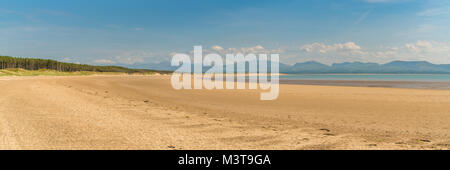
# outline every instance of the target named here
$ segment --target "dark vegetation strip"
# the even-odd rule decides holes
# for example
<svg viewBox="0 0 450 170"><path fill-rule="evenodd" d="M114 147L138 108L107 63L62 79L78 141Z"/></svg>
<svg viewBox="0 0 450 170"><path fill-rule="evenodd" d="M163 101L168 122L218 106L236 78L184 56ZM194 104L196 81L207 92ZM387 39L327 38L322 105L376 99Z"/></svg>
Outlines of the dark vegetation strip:
<svg viewBox="0 0 450 170"><path fill-rule="evenodd" d="M95 72L112 72L135 73L171 73L168 71L161 71L146 69L133 69L117 66L95 66L91 65L70 63L62 62L57 61L48 59L26 58L21 58L6 56L0 56L0 69L5 69L18 68L28 70L37 70L46 69L59 71L64 72L90 71Z"/></svg>

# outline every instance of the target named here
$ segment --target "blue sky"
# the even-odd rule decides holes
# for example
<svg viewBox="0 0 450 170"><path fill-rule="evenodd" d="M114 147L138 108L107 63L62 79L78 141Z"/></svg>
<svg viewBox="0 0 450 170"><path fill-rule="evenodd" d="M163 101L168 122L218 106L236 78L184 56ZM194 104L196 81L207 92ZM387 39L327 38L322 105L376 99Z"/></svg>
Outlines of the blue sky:
<svg viewBox="0 0 450 170"><path fill-rule="evenodd" d="M329 64L339 62L349 62L356 61L384 63L395 60L424 60L436 63L450 63L450 2L443 0L328 0L305 1L283 0L129 0L16 0L12 1L0 0L0 55L48 58L62 61L95 64L133 65L169 61L174 52L189 52L196 45L202 45L205 51L222 53L231 52L253 52L280 53L280 61L289 64L313 60Z"/></svg>

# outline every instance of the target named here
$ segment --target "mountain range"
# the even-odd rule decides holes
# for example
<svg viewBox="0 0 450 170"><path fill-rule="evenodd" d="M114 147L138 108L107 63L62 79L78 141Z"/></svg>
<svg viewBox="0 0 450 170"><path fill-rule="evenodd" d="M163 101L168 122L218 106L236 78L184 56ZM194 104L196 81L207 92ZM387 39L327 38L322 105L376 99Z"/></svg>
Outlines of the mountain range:
<svg viewBox="0 0 450 170"><path fill-rule="evenodd" d="M356 74L361 73L386 74L390 73L395 74L450 74L450 64L433 64L426 61L393 61L385 64L371 63L355 62L351 62L337 63L330 65L323 64L315 61L309 61L307 62L297 63L293 65L289 65L280 63L280 73L316 74L337 73L354 73ZM172 71L177 69L177 67L172 67L169 62L161 62L163 63L151 64L146 64L134 65L130 67L137 68L144 68L158 70L165 70ZM204 67L205 72L208 68Z"/></svg>

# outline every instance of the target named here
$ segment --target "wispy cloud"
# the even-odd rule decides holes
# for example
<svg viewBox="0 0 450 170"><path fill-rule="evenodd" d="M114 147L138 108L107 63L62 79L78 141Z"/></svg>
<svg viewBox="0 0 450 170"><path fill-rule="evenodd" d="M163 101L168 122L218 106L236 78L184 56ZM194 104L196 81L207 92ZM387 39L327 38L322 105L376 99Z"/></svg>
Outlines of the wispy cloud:
<svg viewBox="0 0 450 170"><path fill-rule="evenodd" d="M372 11L372 9L371 9L369 10L368 10L360 15L360 17L356 20L354 24L356 25L360 23L365 20Z"/></svg>
<svg viewBox="0 0 450 170"><path fill-rule="evenodd" d="M100 59L92 61L97 64L114 64L117 62L107 59Z"/></svg>
<svg viewBox="0 0 450 170"><path fill-rule="evenodd" d="M278 53L278 54L283 52L283 49L267 49L261 45L258 45L249 47L235 48L236 47L230 48L225 48L221 46L217 45L215 45L210 48L211 49L203 48L203 53L207 54L208 53L218 53L223 55L228 54L239 54L237 53L246 54L252 53L255 54L263 54ZM190 54L193 54L193 51L190 51Z"/></svg>
<svg viewBox="0 0 450 170"><path fill-rule="evenodd" d="M47 16L66 17L74 17L75 15L62 11L53 10L47 9L37 9L29 11L19 11L7 9L0 9L0 15L13 15L22 17L32 22L41 22L42 15L43 16Z"/></svg>
<svg viewBox="0 0 450 170"><path fill-rule="evenodd" d="M42 14L57 16L69 16L73 14L70 14L64 11L53 10L47 9L39 9L35 12Z"/></svg>
<svg viewBox="0 0 450 170"><path fill-rule="evenodd" d="M424 16L428 17L435 16L450 15L450 6L446 6L442 7L435 8L429 9L427 9L418 13L417 15L420 16Z"/></svg>
<svg viewBox="0 0 450 170"><path fill-rule="evenodd" d="M142 51L134 50L129 51L117 52L118 54L114 56L109 57L105 57L101 59L91 61L92 63L99 64L115 64L132 65L141 63L145 63L145 58L150 58L154 56L153 53Z"/></svg>
<svg viewBox="0 0 450 170"><path fill-rule="evenodd" d="M364 0L365 2L372 3L384 3L395 2L406 1L404 0Z"/></svg>
<svg viewBox="0 0 450 170"><path fill-rule="evenodd" d="M0 15L14 14L15 12L15 11L7 9L0 9Z"/></svg>

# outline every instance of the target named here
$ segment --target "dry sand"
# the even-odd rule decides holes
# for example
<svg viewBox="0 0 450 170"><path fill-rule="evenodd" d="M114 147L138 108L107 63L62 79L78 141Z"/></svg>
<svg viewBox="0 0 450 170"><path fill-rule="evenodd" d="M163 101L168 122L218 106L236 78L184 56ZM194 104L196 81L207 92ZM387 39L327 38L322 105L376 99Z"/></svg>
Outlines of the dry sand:
<svg viewBox="0 0 450 170"><path fill-rule="evenodd" d="M450 149L450 90L403 89L387 88L292 85L281 85L279 99L275 101L259 101L260 91L252 90L173 90L168 76L82 76L78 77L0 77L0 149Z"/></svg>

